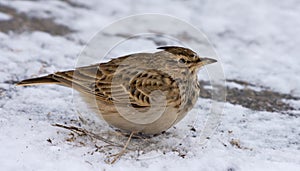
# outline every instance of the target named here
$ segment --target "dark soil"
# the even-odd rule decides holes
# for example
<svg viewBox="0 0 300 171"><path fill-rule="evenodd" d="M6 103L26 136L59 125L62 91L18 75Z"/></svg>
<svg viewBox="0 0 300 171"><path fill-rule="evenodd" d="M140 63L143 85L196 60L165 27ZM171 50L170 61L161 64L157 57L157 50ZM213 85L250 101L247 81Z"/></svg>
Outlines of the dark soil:
<svg viewBox="0 0 300 171"><path fill-rule="evenodd" d="M28 32L33 31L41 31L46 32L52 35L63 36L65 35L73 32L73 30L66 26L59 24L55 23L52 18L38 18L29 16L25 13L20 13L18 12L14 9L10 7L6 6L0 4L0 12L8 14L9 15L13 17L9 20L0 20L0 32L8 33L11 32L20 33L28 31Z"/></svg>
<svg viewBox="0 0 300 171"><path fill-rule="evenodd" d="M226 92L227 96L226 97L226 102L233 104L241 105L242 106L253 110L262 111L276 112L287 113L291 115L293 115L288 112L294 110L298 110L294 108L289 104L284 102L284 100L300 100L300 98L294 96L290 94L286 94L275 92L267 88L260 86L256 86L255 84L249 83L245 81L239 80L225 80L228 82L233 82L240 85L244 86L244 89L233 88L227 87ZM205 88L205 85L210 85L210 82L200 81L201 89L200 97L205 98L211 98L211 90ZM254 90L255 89L248 88L248 86L257 87L258 87L262 90L258 91Z"/></svg>

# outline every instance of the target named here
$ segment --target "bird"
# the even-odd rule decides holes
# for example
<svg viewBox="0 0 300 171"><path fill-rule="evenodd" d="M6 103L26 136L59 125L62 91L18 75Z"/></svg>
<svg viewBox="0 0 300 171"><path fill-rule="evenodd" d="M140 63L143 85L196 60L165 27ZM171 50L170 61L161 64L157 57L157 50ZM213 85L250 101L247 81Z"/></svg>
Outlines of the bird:
<svg viewBox="0 0 300 171"><path fill-rule="evenodd" d="M131 133L133 132L145 135L156 135L164 132L184 118L187 114L194 106L200 94L200 87L197 74L200 69L209 64L217 62L214 58L201 57L195 52L189 48L177 46L163 46L157 48L159 51L152 53L135 53L111 59L110 61L76 68L72 70L56 72L48 75L24 80L16 84L19 86L28 86L42 84L55 84L68 87L77 90L88 106L92 109L111 126L120 130Z"/></svg>

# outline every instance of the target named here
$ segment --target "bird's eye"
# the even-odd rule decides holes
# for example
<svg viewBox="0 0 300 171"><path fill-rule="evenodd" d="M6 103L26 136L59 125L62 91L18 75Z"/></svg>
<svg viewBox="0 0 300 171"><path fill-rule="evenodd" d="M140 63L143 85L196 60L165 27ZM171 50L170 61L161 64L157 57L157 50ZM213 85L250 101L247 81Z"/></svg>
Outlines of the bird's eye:
<svg viewBox="0 0 300 171"><path fill-rule="evenodd" d="M178 61L181 63L186 63L186 60L182 58Z"/></svg>

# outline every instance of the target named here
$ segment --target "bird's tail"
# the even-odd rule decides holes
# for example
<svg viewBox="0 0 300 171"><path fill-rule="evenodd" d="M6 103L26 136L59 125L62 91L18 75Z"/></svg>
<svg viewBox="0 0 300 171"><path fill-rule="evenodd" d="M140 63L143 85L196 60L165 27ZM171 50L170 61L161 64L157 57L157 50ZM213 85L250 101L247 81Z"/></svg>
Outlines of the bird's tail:
<svg viewBox="0 0 300 171"><path fill-rule="evenodd" d="M41 84L60 84L60 81L57 80L53 78L53 74L52 74L45 76L41 77L28 79L21 81L16 84L18 86L27 86Z"/></svg>

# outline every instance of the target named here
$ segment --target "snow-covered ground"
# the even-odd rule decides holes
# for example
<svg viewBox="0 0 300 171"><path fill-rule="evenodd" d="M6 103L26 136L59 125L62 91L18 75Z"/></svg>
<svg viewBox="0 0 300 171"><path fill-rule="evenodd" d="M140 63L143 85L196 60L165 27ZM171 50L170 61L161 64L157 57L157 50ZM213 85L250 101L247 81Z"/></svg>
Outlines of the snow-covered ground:
<svg viewBox="0 0 300 171"><path fill-rule="evenodd" d="M55 23L69 27L74 32L64 35L55 35L44 31L0 32L0 170L138 170L142 169L155 170L231 170L300 170L300 100L288 100L296 110L292 111L293 115L277 112L256 111L226 102L219 127L204 146L200 144L199 137L209 111L211 100L200 98L196 106L185 119L164 134L144 142L133 140L133 144L138 143L145 147L144 153L131 150L114 165L106 164L104 160L111 153L117 152L121 148L113 147L96 148L95 144L100 147L106 144L83 136L73 135L67 130L52 126L56 123L71 125L78 125L78 107L73 106L74 97L71 89L55 86L15 87L12 82L61 70L71 69L75 67L78 57L85 45L100 29L121 18L131 15L145 13L154 13L167 14L184 20L204 31L217 51L227 79L243 80L259 86L269 87L270 91L289 94L300 98L300 61L299 57L300 31L300 4L298 0L272 1L262 1L258 0L246 1L231 0L225 1L193 0L140 1L128 0L92 1L69 0L19 1L1 0L0 6L10 7L31 17L53 19ZM90 121L82 127L103 134L115 132L104 122L95 118L95 122ZM133 45L123 46L124 53L130 52L132 46L137 50L142 50L156 46L152 40L137 40ZM14 18L13 13L5 12L0 10L0 29L5 26L1 24ZM85 116L93 114L85 111L84 107L79 109ZM126 138L114 138L124 143Z"/></svg>

